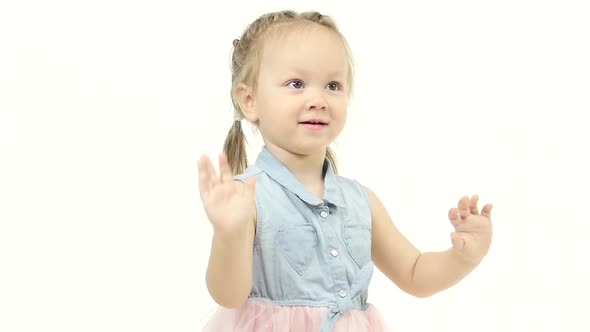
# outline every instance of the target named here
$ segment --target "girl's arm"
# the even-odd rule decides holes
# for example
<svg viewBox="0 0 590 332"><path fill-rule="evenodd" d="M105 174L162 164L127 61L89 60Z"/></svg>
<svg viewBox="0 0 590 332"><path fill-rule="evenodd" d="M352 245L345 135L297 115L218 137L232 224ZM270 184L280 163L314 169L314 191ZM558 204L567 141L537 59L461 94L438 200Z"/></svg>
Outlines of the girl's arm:
<svg viewBox="0 0 590 332"><path fill-rule="evenodd" d="M235 308L241 306L246 300L251 290L252 286L253 246L255 227L254 222L250 223L246 223L243 228L231 232L215 231L213 236L212 245L206 277L206 281L209 292L214 300L221 306L229 308Z"/></svg>
<svg viewBox="0 0 590 332"><path fill-rule="evenodd" d="M233 179L227 157L224 152L219 158L220 168L218 175L207 155L199 159L199 182L200 194L206 214L214 229L212 244L206 278L206 283L210 294L219 305L230 308L238 307L245 302L252 288L253 247L256 219L255 188L255 177L250 177L245 183Z"/></svg>
<svg viewBox="0 0 590 332"><path fill-rule="evenodd" d="M370 189L366 188L370 199L372 214L372 258L378 268L401 289L410 294L419 297L427 297L453 286L471 272L479 263L487 251L491 237L491 226L489 240L486 244L487 239L469 240L470 250L466 251L466 243L463 232L452 235L453 247L445 251L421 253L398 231L385 208L377 196ZM463 225L457 218L458 209L452 209L449 215L458 232ZM485 210L489 214L492 205L484 207L482 211L482 217ZM466 203L464 197L459 204L462 208ZM485 226L482 235L487 235ZM475 205L478 199L475 197ZM468 206L473 212L472 206Z"/></svg>

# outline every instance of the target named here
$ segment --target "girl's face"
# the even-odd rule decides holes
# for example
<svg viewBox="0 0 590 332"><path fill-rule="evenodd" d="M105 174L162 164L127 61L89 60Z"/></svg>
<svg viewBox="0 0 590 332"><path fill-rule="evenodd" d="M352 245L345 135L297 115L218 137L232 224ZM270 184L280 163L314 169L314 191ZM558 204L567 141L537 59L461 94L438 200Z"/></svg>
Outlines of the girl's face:
<svg viewBox="0 0 590 332"><path fill-rule="evenodd" d="M253 106L257 119L259 129L268 148L272 150L281 149L295 154L308 155L318 153L325 153L326 148L341 132L345 124L348 102L346 82L348 77L348 59L345 47L336 33L322 26L296 27L285 33L267 37L263 45L260 70L258 76L257 88L253 95Z"/></svg>

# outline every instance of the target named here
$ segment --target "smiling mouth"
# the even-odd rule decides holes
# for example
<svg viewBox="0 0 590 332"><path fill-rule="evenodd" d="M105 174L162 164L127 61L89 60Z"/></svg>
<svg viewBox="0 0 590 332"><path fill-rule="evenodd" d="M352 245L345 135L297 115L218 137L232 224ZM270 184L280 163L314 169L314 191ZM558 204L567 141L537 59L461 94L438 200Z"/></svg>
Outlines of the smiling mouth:
<svg viewBox="0 0 590 332"><path fill-rule="evenodd" d="M326 127L327 127L328 124L327 123L317 122L300 122L299 124L303 126L305 128L311 130L320 130Z"/></svg>
<svg viewBox="0 0 590 332"><path fill-rule="evenodd" d="M321 122L309 121L307 122L300 122L300 124L315 125L327 125L327 123Z"/></svg>

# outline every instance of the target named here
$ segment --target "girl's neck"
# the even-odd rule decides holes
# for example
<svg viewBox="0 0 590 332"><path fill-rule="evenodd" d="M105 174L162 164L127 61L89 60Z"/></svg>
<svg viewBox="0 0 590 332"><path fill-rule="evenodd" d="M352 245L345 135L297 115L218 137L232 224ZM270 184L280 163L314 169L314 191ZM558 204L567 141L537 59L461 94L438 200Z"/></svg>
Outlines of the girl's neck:
<svg viewBox="0 0 590 332"><path fill-rule="evenodd" d="M318 194L323 192L323 180L324 176L323 171L323 167L326 154L325 153L325 149L323 152L319 151L317 153L305 155L297 154L275 146L269 145L265 145L266 149L271 153L288 168L291 173L309 190L317 195L321 198L323 196Z"/></svg>

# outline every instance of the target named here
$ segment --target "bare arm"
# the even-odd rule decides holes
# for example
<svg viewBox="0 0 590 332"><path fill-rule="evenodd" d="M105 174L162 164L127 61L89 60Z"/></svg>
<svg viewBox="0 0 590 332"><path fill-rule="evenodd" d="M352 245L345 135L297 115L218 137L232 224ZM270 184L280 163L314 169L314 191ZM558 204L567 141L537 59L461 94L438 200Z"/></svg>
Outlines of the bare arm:
<svg viewBox="0 0 590 332"><path fill-rule="evenodd" d="M476 267L487 251L489 243L482 243L482 246L470 245L470 250L465 254L466 238L470 244L472 239L460 232L469 224L456 219L460 209L451 209L449 216L457 232L452 236L453 248L440 252L432 252L422 253L411 244L396 228L385 208L374 192L367 188L371 204L372 214L372 258L378 268L401 289L408 293L418 297L427 297L453 286L467 275ZM482 234L486 235L487 228L478 223L477 226L483 230ZM484 207L484 211L489 215L491 205ZM460 206L464 207L466 203L464 197L460 202ZM467 209L475 210L472 205ZM477 198L475 198L475 206L477 203ZM491 230L489 240L491 241ZM483 242L489 239L482 239Z"/></svg>
<svg viewBox="0 0 590 332"><path fill-rule="evenodd" d="M470 273L477 265L477 263L468 262L456 254L453 249L449 249L441 252L430 252L424 253L418 257L415 267L412 282L414 286L415 296L424 297L430 296L436 293L449 288L457 283Z"/></svg>
<svg viewBox="0 0 590 332"><path fill-rule="evenodd" d="M247 299L252 287L253 242L254 236L254 224L247 224L243 229L232 232L215 231L213 236L211 252L206 277L208 290L212 297L219 305L230 308L238 307Z"/></svg>
<svg viewBox="0 0 590 332"><path fill-rule="evenodd" d="M213 226L214 232L206 278L207 287L212 297L219 305L230 308L238 307L245 302L251 290L252 286L253 244L254 239L256 218L255 191L255 178L251 177L244 183L233 180L226 155L222 154L219 159L220 167L220 173L218 177L207 156L203 156L199 161L199 180L201 199L209 220Z"/></svg>

